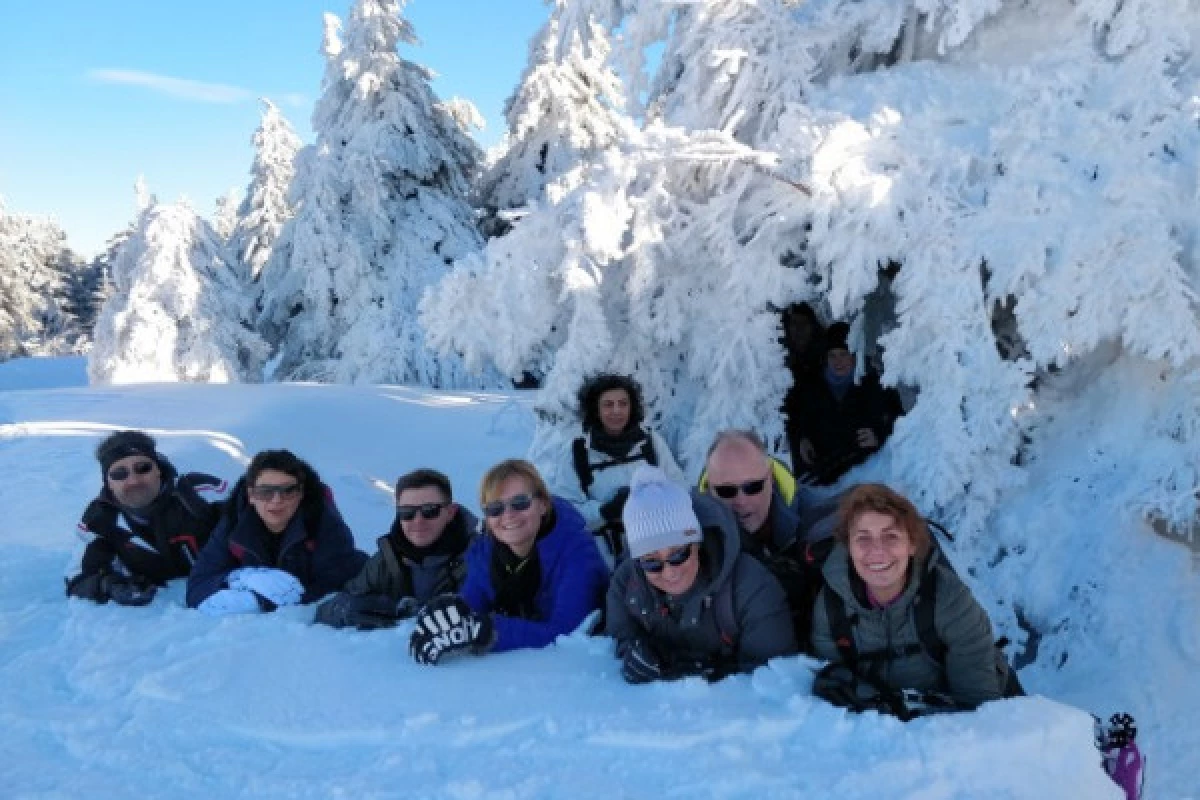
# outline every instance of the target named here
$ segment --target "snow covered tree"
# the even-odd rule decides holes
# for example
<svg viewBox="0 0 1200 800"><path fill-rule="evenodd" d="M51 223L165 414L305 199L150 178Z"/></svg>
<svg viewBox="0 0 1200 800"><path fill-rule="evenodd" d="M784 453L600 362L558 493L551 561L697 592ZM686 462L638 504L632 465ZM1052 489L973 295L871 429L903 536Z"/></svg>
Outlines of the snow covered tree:
<svg viewBox="0 0 1200 800"><path fill-rule="evenodd" d="M251 172L252 178L238 211L236 225L230 236L230 249L247 268L251 278L256 279L269 258L271 251L285 224L295 214L287 194L295 172L295 160L302 143L288 121L274 104L264 98L261 122L253 138L255 157Z"/></svg>
<svg viewBox="0 0 1200 800"><path fill-rule="evenodd" d="M509 130L496 158L479 181L479 203L492 211L520 208L539 198L548 184L618 141L625 120L622 113L625 103L621 81L608 63L610 49L603 10L581 0L554 0L550 18L531 43L529 63L515 93L509 99L504 110Z"/></svg>
<svg viewBox="0 0 1200 800"><path fill-rule="evenodd" d="M213 230L223 242L228 242L238 224L239 199L237 189L231 188L227 193L216 200L212 224Z"/></svg>
<svg viewBox="0 0 1200 800"><path fill-rule="evenodd" d="M787 378L781 378L775 311L806 300L827 319L848 319L856 348L880 359L885 383L905 386L917 399L881 456L854 474L886 478L912 494L922 508L968 531L981 532L1003 498L1026 489L1026 464L1061 419L1038 415L1039 400L1070 375L1080 382L1072 397L1132 361L1158 364L1166 387L1190 386L1200 348L1196 316L1195 234L1197 126L1190 98L1195 79L1183 19L1200 21L1186 3L1158 0L1130 3L1010 2L666 0L625 5L620 23L625 48L665 47L653 78L626 75L631 95L647 86L646 129L628 134L562 195L536 210L435 289L424 309L432 341L478 365L493 363L511 375L528 368L548 372L537 451L555 448L581 372L605 367L635 372L647 387L650 405L690 469L698 471L706 441L717 428L743 424L774 435ZM1192 426L1197 394L1171 388L1171 403L1126 410L1147 439L1176 441L1168 457L1130 477L1128 503L1182 525L1196 515L1200 440ZM615 62L646 65L638 53L616 53ZM1012 39L1034 29L1056 31L1051 38Z"/></svg>
<svg viewBox="0 0 1200 800"><path fill-rule="evenodd" d="M70 281L79 266L79 258L67 248L65 232L50 218L8 212L0 201L0 361L19 356L48 353L69 349L74 339L75 321L70 310L64 307Z"/></svg>
<svg viewBox="0 0 1200 800"><path fill-rule="evenodd" d="M153 203L140 212L133 233L121 246L112 265L113 290L96 324L94 345L88 360L89 381L98 384L161 381L235 382L258 380L269 348L249 326L250 310L246 290L229 265L229 257L217 234L185 203L170 205Z"/></svg>
<svg viewBox="0 0 1200 800"><path fill-rule="evenodd" d="M415 309L424 290L447 273L453 261L481 247L467 195L479 154L451 111L437 102L430 87L430 72L398 56L397 45L416 41L410 26L400 15L402 3L392 0L360 0L353 7L343 38L337 18L327 14L324 49L327 63L321 96L312 117L317 142L299 163L294 196L298 213L286 226L262 275L265 292L261 325L280 346L279 377L349 382L406 382L445 387L474 386L495 381L495 376L469 376L456 355L437 356L427 349Z"/></svg>

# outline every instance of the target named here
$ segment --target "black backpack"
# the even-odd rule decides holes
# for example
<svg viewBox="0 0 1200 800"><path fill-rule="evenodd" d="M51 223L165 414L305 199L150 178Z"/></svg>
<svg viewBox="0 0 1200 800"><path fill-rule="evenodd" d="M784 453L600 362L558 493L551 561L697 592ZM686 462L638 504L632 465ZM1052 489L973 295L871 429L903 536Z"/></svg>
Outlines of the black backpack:
<svg viewBox="0 0 1200 800"><path fill-rule="evenodd" d="M652 466L657 466L658 461L651 434L647 432L641 446L633 449L624 457L616 458L593 465L588 458L587 440L583 437L576 438L572 445L574 468L578 477L580 486L585 495L590 496L590 488L594 481L594 472L642 460Z"/></svg>

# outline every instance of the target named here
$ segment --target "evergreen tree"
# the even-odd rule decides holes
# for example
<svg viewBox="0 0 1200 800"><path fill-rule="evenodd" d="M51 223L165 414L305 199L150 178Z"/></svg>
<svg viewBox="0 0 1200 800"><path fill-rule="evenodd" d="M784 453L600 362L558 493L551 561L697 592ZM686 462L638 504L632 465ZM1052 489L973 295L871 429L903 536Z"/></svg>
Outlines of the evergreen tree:
<svg viewBox="0 0 1200 800"><path fill-rule="evenodd" d="M73 328L73 317L64 307L68 278L76 267L77 257L66 247L66 236L55 221L42 217L10 213L0 201L0 361L14 357L54 352L63 348Z"/></svg>
<svg viewBox="0 0 1200 800"><path fill-rule="evenodd" d="M90 381L99 384L156 381L238 382L258 380L268 351L264 342L249 327L250 310L244 285L234 276L225 247L211 227L186 204L165 205L153 203L141 211L130 236L120 246L112 263L112 292L96 324L95 339L88 366Z"/></svg>
<svg viewBox="0 0 1200 800"><path fill-rule="evenodd" d="M216 199L214 214L212 218L212 229L223 242L228 242L238 224L239 219L238 214L239 206L238 191L232 187L226 194Z"/></svg>
<svg viewBox="0 0 1200 800"><path fill-rule="evenodd" d="M252 178L237 214L236 226L230 237L231 250L246 267L251 278L256 279L264 267L285 224L295 212L287 197L295 170L295 160L302 143L287 120L275 105L264 97L261 122L253 138L255 157L251 172Z"/></svg>
<svg viewBox="0 0 1200 800"><path fill-rule="evenodd" d="M479 181L479 202L490 211L521 208L540 198L547 185L615 143L620 137L621 127L627 123L622 113L625 103L621 81L608 63L610 46L602 17L580 0L554 0L550 18L531 43L529 63L515 93L509 98L504 112L509 129L500 154Z"/></svg>
<svg viewBox="0 0 1200 800"><path fill-rule="evenodd" d="M281 347L278 375L298 379L376 382L406 382L445 387L478 385L495 379L469 376L455 354L437 357L426 348L415 308L425 289L447 273L453 261L479 248L481 242L466 195L479 153L451 113L434 99L428 71L398 56L397 44L415 41L410 25L400 17L401 3L394 0L359 0L354 7L342 38L338 19L327 14L324 50L327 62L322 92L314 113L315 147L299 162L296 182L297 216L286 225L262 278L265 290L261 326Z"/></svg>

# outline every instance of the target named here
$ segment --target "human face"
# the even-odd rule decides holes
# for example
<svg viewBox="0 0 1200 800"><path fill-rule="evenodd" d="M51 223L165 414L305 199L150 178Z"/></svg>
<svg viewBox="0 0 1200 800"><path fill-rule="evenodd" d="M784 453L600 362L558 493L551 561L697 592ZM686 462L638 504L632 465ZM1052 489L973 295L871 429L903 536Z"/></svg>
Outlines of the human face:
<svg viewBox="0 0 1200 800"><path fill-rule="evenodd" d="M839 348L831 350L827 353L827 362L832 372L839 377L844 377L853 373L855 366L855 355L848 350Z"/></svg>
<svg viewBox="0 0 1200 800"><path fill-rule="evenodd" d="M696 581L699 565L696 546L691 543L682 547L665 548L646 554L638 559L654 559L663 565L662 571L653 572L643 569L643 573L650 584L660 591L672 596L679 596L690 590ZM687 559L677 565L670 563L673 558L677 559L685 548L688 552Z"/></svg>
<svg viewBox="0 0 1200 800"><path fill-rule="evenodd" d="M106 484L118 503L130 509L140 509L150 505L159 495L162 477L160 469L154 460L144 455L132 455L115 461L109 468L105 477ZM121 480L113 480L113 474L125 477Z"/></svg>
<svg viewBox="0 0 1200 800"><path fill-rule="evenodd" d="M404 535L415 547L422 548L429 547L437 541L457 512L458 508L457 504L450 502L436 486L404 489L396 499L397 508L407 507L418 511L410 520L401 520L401 528ZM422 506L441 505L435 518L429 519L420 511Z"/></svg>
<svg viewBox="0 0 1200 800"><path fill-rule="evenodd" d="M909 561L917 551L911 536L896 520L893 516L873 511L862 511L852 520L848 532L848 547L855 571L866 584L877 601L884 603L891 601L903 591L907 583Z"/></svg>
<svg viewBox="0 0 1200 800"><path fill-rule="evenodd" d="M749 443L739 440L727 440L720 445L710 458L707 467L708 492L721 503L730 508L743 531L753 534L762 529L768 519L773 495L773 486L770 465L766 457ZM714 486L739 486L737 494L731 498L722 498L715 493ZM755 494L748 494L739 487L752 482L765 481L763 489Z"/></svg>
<svg viewBox="0 0 1200 800"><path fill-rule="evenodd" d="M303 498L303 488L299 478L279 470L265 469L258 475L253 485L248 490L249 500L267 529L272 533L279 534L285 530L298 509Z"/></svg>
<svg viewBox="0 0 1200 800"><path fill-rule="evenodd" d="M605 433L612 435L618 435L624 431L629 421L631 414L631 400L627 390L616 388L603 392L597 401L600 420Z"/></svg>
<svg viewBox="0 0 1200 800"><path fill-rule="evenodd" d="M489 529L496 539L507 545L519 557L525 557L532 549L543 519L548 510L547 502L542 498L534 494L534 489L523 476L513 475L501 482L492 495L488 498L488 502L499 501L504 503L504 510L500 515L487 517L486 521ZM531 506L523 511L514 510L511 504L512 499L522 495L532 498Z"/></svg>

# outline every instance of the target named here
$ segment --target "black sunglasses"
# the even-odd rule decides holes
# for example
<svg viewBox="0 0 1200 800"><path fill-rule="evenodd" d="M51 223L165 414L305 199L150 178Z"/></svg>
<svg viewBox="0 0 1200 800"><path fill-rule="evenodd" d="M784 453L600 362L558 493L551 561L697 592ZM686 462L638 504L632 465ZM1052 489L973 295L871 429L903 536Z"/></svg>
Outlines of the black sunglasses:
<svg viewBox="0 0 1200 800"><path fill-rule="evenodd" d="M262 485L249 488L248 493L251 498L261 501L267 502L277 497L281 499L287 499L302 492L302 487L300 483L293 483L285 486L267 485Z"/></svg>
<svg viewBox="0 0 1200 800"><path fill-rule="evenodd" d="M438 502L434 503L427 503L419 505L397 505L397 516L402 521L412 521L419 512L421 517L426 520L432 520L438 517L442 511L448 504L444 502Z"/></svg>
<svg viewBox="0 0 1200 800"><path fill-rule="evenodd" d="M116 482L122 482L128 479L131 474L142 475L146 475L152 472L155 466L154 462L148 461L142 461L134 464L131 469L125 466L116 467L107 473L109 480Z"/></svg>
<svg viewBox="0 0 1200 800"><path fill-rule="evenodd" d="M644 557L637 559L639 565L644 572L652 574L661 573L667 565L678 567L684 564L692 555L693 545L689 544L670 551L663 560L656 557Z"/></svg>
<svg viewBox="0 0 1200 800"><path fill-rule="evenodd" d="M718 485L714 484L711 487L714 494L718 497L724 499L733 499L738 495L739 491L749 496L757 495L762 492L766 485L767 478L737 484L722 484Z"/></svg>
<svg viewBox="0 0 1200 800"><path fill-rule="evenodd" d="M502 500L497 500L484 504L483 509L483 513L490 518L494 518L499 517L504 514L506 509L510 509L516 512L522 512L528 510L533 505L533 496L524 493L513 496L506 501Z"/></svg>

